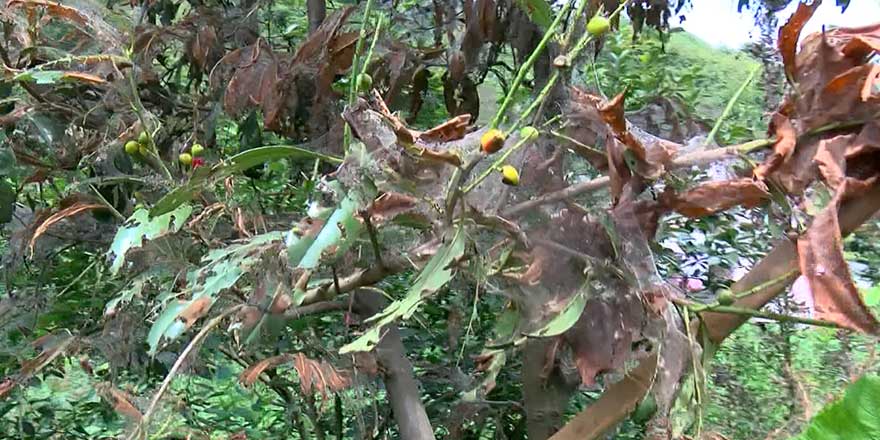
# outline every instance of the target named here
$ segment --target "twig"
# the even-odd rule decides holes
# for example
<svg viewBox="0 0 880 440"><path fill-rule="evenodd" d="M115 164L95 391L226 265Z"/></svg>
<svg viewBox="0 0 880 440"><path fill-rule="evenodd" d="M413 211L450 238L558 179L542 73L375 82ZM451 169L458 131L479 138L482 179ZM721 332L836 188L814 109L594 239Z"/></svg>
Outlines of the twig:
<svg viewBox="0 0 880 440"><path fill-rule="evenodd" d="M513 97L524 79L527 73L533 66L551 38L555 35L555 30L566 15L571 6L572 2L565 2L561 11L547 29L543 37L527 59L520 68L503 101L496 114L490 123L489 128L497 128L501 122L507 110L512 103Z"/></svg>
<svg viewBox="0 0 880 440"><path fill-rule="evenodd" d="M127 438L133 440L141 433L145 434L151 417L155 411L161 398L167 390L174 378L178 373L187 357L207 336L213 328L220 324L222 320L234 313L244 306L240 304L229 308L206 323L180 354L171 369L155 394L142 418L141 422Z"/></svg>
<svg viewBox="0 0 880 440"><path fill-rule="evenodd" d="M676 304L689 308L688 309L698 312L704 311L710 312L734 314L768 319L780 322L785 322L798 323L822 327L839 328L844 328L833 322L809 318L805 318L783 314L763 311L733 306L724 306L720 305L714 306L677 298L674 298L670 300Z"/></svg>
<svg viewBox="0 0 880 440"><path fill-rule="evenodd" d="M751 71L745 80L728 102L719 118L706 138L705 145L711 145L722 123L729 115L737 101L751 82L758 71L760 67L756 66Z"/></svg>

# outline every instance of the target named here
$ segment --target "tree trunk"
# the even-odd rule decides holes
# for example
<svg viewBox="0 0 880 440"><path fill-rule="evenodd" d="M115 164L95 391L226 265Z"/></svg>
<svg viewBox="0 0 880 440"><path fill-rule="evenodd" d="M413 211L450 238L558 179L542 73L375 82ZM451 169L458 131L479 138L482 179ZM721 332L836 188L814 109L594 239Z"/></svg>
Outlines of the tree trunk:
<svg viewBox="0 0 880 440"><path fill-rule="evenodd" d="M562 419L567 405L574 388L566 383L558 369L554 368L547 379L543 377L547 356L548 347L553 342L549 339L535 339L527 342L523 352L522 378L523 382L523 400L526 417L526 426L529 440L543 440L548 438L556 432L562 424Z"/></svg>
<svg viewBox="0 0 880 440"><path fill-rule="evenodd" d="M432 427L420 398L419 384L414 377L412 366L405 355L405 349L402 343L398 330L395 326L388 326L382 339L375 349L377 361L383 371L385 385L394 416L402 440L434 440L434 436ZM367 317L372 316L382 310L387 303L379 293L368 290L358 290L354 297L354 309L360 316Z"/></svg>
<svg viewBox="0 0 880 440"><path fill-rule="evenodd" d="M314 33L323 22L326 15L326 5L325 0L307 0L307 11L309 27L309 34Z"/></svg>

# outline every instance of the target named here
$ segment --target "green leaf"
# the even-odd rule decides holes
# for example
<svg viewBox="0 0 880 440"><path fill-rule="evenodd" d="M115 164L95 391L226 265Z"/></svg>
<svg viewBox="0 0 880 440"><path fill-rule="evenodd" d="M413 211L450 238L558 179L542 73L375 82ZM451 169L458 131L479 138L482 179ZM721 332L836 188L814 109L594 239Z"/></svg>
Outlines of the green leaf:
<svg viewBox="0 0 880 440"><path fill-rule="evenodd" d="M814 416L806 430L795 440L876 440L880 431L880 376L872 375L866 375L848 387L843 398L825 406L821 412Z"/></svg>
<svg viewBox="0 0 880 440"><path fill-rule="evenodd" d="M161 339L171 325L173 325L178 315L187 307L188 302L175 300L167 306L163 312L153 324L148 334L147 341L150 348L149 353L151 356L155 354Z"/></svg>
<svg viewBox="0 0 880 440"><path fill-rule="evenodd" d="M250 149L238 154L211 168L205 167L197 168L194 174L187 183L173 190L162 197L150 211L150 216L157 216L162 215L175 209L179 206L191 200L194 195L212 182L243 171L265 162L291 157L298 158L320 159L332 163L342 163L342 159L332 156L318 153L298 147L286 146L269 146Z"/></svg>
<svg viewBox="0 0 880 440"><path fill-rule="evenodd" d="M127 251L143 246L143 240L152 240L168 233L174 233L180 230L192 212L192 207L188 205L181 205L174 210L163 215L151 218L148 211L142 209L136 210L121 228L117 232L107 255L113 255L113 260L111 266L111 274L116 275L122 267Z"/></svg>
<svg viewBox="0 0 880 440"><path fill-rule="evenodd" d="M279 145L280 146L269 146L254 148L240 153L228 159L226 163L217 167L215 172L227 175L241 172L254 166L267 162L285 158L306 159L319 159L330 163L341 164L343 159L315 152L299 147Z"/></svg>
<svg viewBox="0 0 880 440"><path fill-rule="evenodd" d="M580 317L584 310L587 300L586 291L581 288L568 302L562 311L541 328L528 335L535 337L549 337L558 335L563 333L573 326Z"/></svg>
<svg viewBox="0 0 880 440"><path fill-rule="evenodd" d="M553 20L553 15L550 5L544 0L517 0L517 4L525 11L534 23L544 28L549 27Z"/></svg>
<svg viewBox="0 0 880 440"><path fill-rule="evenodd" d="M274 245L283 239L283 232L278 231L256 236L245 243L232 245L222 249L213 250L202 260L203 266L196 270L189 272L187 276L187 285L191 287L190 300L176 301L171 303L153 325L149 333L148 342L150 346L150 355L154 354L160 343L172 341L181 335L187 328L184 322L178 319L180 313L196 301L204 297L210 298L209 308L214 303L221 292L235 285L242 276L249 272L260 259L263 250Z"/></svg>
<svg viewBox="0 0 880 440"><path fill-rule="evenodd" d="M381 312L372 317L367 321L375 323L363 335L340 349L341 354L372 350L380 340L383 328L399 319L408 319L417 309L420 304L432 294L444 286L453 277L452 263L461 258L464 253L466 240L464 231L462 227L458 227L449 241L437 251L416 279L404 297L393 302Z"/></svg>
<svg viewBox="0 0 880 440"><path fill-rule="evenodd" d="M333 246L337 246L334 255L343 254L356 239L364 228L362 223L354 217L358 205L353 195L349 195L341 202L339 207L331 215L321 230L307 249L298 263L298 267L305 269L313 269L317 267L322 255Z"/></svg>
<svg viewBox="0 0 880 440"><path fill-rule="evenodd" d="M877 306L880 302L880 285L878 285L862 291L862 295L867 306L872 307Z"/></svg>

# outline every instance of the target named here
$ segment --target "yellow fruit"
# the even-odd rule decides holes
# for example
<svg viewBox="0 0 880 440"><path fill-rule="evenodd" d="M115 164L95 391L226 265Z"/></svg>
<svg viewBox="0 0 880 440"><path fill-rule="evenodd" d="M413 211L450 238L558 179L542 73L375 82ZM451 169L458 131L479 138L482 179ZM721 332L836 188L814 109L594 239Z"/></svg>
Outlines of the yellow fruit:
<svg viewBox="0 0 880 440"><path fill-rule="evenodd" d="M193 156L188 153L181 153L179 156L179 161L182 165L187 166L191 165L193 161Z"/></svg>
<svg viewBox="0 0 880 440"><path fill-rule="evenodd" d="M204 151L204 147L200 144L196 143L191 148L191 153L192 155L197 157L202 155Z"/></svg>
<svg viewBox="0 0 880 440"><path fill-rule="evenodd" d="M139 144L138 151L142 157L148 157L150 154L150 149L147 147L141 144Z"/></svg>
<svg viewBox="0 0 880 440"><path fill-rule="evenodd" d="M130 155L134 155L138 153L140 145L137 141L132 140L125 143L124 148L125 152Z"/></svg>
<svg viewBox="0 0 880 440"><path fill-rule="evenodd" d="M590 35L595 36L599 36L607 32L610 28L610 21L606 18L602 16L595 16L587 23L587 30Z"/></svg>
<svg viewBox="0 0 880 440"><path fill-rule="evenodd" d="M732 291L726 289L720 291L716 299L720 305L726 306L731 305L736 301L736 297Z"/></svg>
<svg viewBox="0 0 880 440"><path fill-rule="evenodd" d="M505 135L499 130L495 129L491 129L482 135L481 140L481 146L483 153L490 154L497 152L503 147L505 140Z"/></svg>
<svg viewBox="0 0 880 440"><path fill-rule="evenodd" d="M138 138L137 142L143 145L149 145L150 141L150 139L146 131L141 131L138 137Z"/></svg>
<svg viewBox="0 0 880 440"><path fill-rule="evenodd" d="M531 140L537 138L539 134L538 130L534 127L530 126L525 126L520 131L520 137L525 140Z"/></svg>
<svg viewBox="0 0 880 440"><path fill-rule="evenodd" d="M362 73L357 76L357 87L360 92L365 92L369 91L372 87L372 79L370 75L366 73Z"/></svg>
<svg viewBox="0 0 880 440"><path fill-rule="evenodd" d="M517 186L519 183L519 176L518 172L515 167L508 165L504 165L501 169L503 183L512 186Z"/></svg>

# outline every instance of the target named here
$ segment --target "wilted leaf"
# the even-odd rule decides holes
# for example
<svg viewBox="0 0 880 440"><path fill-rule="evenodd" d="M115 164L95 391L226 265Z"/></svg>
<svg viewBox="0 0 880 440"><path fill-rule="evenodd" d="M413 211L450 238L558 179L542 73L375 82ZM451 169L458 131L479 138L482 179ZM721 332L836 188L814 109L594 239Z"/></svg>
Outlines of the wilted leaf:
<svg viewBox="0 0 880 440"><path fill-rule="evenodd" d="M241 373L238 380L246 387L254 384L265 370L273 368L292 361L294 356L290 354L281 354L283 355L274 356L269 358L263 359L256 363L250 366Z"/></svg>
<svg viewBox="0 0 880 440"><path fill-rule="evenodd" d="M419 141L427 143L444 143L463 138L466 132L467 127L472 117L468 114L464 114L455 117L435 127L421 133L417 137Z"/></svg>
<svg viewBox="0 0 880 440"><path fill-rule="evenodd" d="M62 82L81 82L94 85L107 83L104 79L94 75L80 72L66 71L31 70L18 74L13 80L25 82L33 82L37 84L56 84Z"/></svg>
<svg viewBox="0 0 880 440"><path fill-rule="evenodd" d="M62 209L48 217L35 227L33 234L29 242L29 250L31 255L33 256L36 240L48 230L51 226L60 221L86 211L95 209L104 208L104 204L96 203L77 202L63 209Z"/></svg>
<svg viewBox="0 0 880 440"><path fill-rule="evenodd" d="M132 402L132 397L126 393L112 386L112 384L106 382L97 384L95 388L99 393L114 409L118 413L134 421L140 421L144 415L136 408Z"/></svg>
<svg viewBox="0 0 880 440"><path fill-rule="evenodd" d="M842 399L827 404L810 422L804 432L792 440L875 440L880 429L880 377L873 375L866 375L848 387Z"/></svg>
<svg viewBox="0 0 880 440"><path fill-rule="evenodd" d="M786 75L790 80L796 77L798 67L795 60L797 46L801 31L806 23L811 18L817 7L821 4L821 0L815 0L811 5L807 5L806 2L799 2L798 6L794 14L790 18L787 23L779 29L778 42L779 51L782 57Z"/></svg>
<svg viewBox="0 0 880 440"><path fill-rule="evenodd" d="M790 158L794 152L797 141L797 134L790 120L783 114L778 112L773 114L769 127L769 131L773 133L776 139L773 146L773 151L762 164L755 168L754 173L755 179L764 180L782 164Z"/></svg>
<svg viewBox="0 0 880 440"><path fill-rule="evenodd" d="M224 107L227 113L234 116L240 115L247 110L264 104L273 96L278 94L276 86L280 81L278 60L270 47L264 40L260 39L254 44L237 50L226 56L228 62L235 63L235 72L227 85L224 100Z"/></svg>
<svg viewBox="0 0 880 440"><path fill-rule="evenodd" d="M125 260L125 255L129 250L141 247L144 240L152 240L169 233L175 233L181 229L192 212L192 207L188 205L181 205L172 211L155 217L151 218L148 211L142 209L136 210L121 228L117 232L107 254L112 257L111 271L113 275L117 274L122 267Z"/></svg>
<svg viewBox="0 0 880 440"><path fill-rule="evenodd" d="M369 319L372 325L363 335L340 349L341 354L372 350L381 339L383 328L399 319L408 319L416 310L420 304L432 294L441 288L452 278L453 272L452 264L464 254L466 239L464 229L460 227L455 229L450 241L440 248L423 269L403 298L395 301L382 311Z"/></svg>
<svg viewBox="0 0 880 440"><path fill-rule="evenodd" d="M838 215L839 204L851 183L847 181L838 190L832 203L816 216L808 230L798 240L799 263L801 272L808 280L814 299L816 314L821 319L825 319L854 330L872 334L880 334L880 324L867 307L853 281L844 255Z"/></svg>
<svg viewBox="0 0 880 440"><path fill-rule="evenodd" d="M373 221L380 224L390 220L399 215L409 211L415 208L418 202L416 198L406 194L393 192L386 192L374 200L368 210L368 213Z"/></svg>
<svg viewBox="0 0 880 440"><path fill-rule="evenodd" d="M738 180L709 182L701 184L681 194L676 194L670 191L664 193L661 197L661 203L667 207L689 217L695 218L710 215L740 205L749 208L758 206L766 201L770 197L766 187L762 182L749 178L744 178Z"/></svg>

